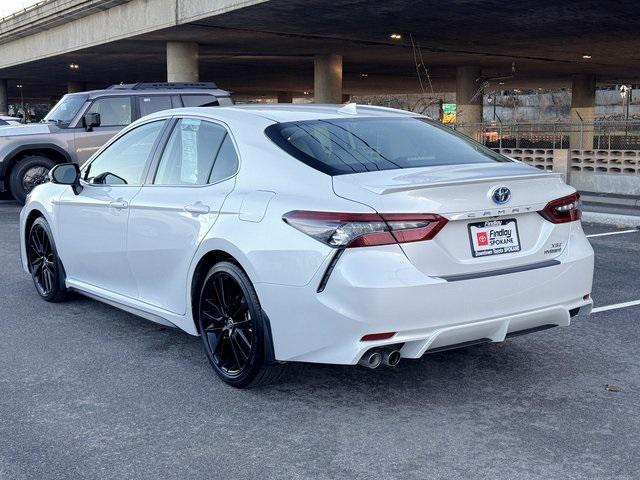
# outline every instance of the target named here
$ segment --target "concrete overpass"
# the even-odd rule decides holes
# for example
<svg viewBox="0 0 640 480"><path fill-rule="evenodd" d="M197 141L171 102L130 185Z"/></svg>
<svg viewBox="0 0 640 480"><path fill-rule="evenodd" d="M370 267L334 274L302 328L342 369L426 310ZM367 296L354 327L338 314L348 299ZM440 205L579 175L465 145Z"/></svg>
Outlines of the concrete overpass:
<svg viewBox="0 0 640 480"><path fill-rule="evenodd" d="M596 83L640 82L640 33L634 20L640 13L640 6L634 1L621 0L615 3L591 0L500 1L496 0L417 0L198 0L47 0L34 8L0 21L0 111L9 97L18 98L20 84L26 98L54 97L70 89L101 87L118 82L214 80L224 88L240 93L277 95L282 102L298 96L313 94L318 102L340 102L346 94L456 91L459 122L480 121L482 90L565 86L573 89L572 108L585 119L593 118Z"/></svg>

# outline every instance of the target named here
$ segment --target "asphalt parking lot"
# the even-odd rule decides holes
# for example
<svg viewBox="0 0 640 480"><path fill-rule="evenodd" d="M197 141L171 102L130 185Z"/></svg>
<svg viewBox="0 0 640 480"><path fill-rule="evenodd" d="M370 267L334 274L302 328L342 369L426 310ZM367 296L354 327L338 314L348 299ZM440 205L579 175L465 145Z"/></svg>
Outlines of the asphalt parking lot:
<svg viewBox="0 0 640 480"><path fill-rule="evenodd" d="M38 298L28 275L20 269L18 254L18 205L0 201L0 479L307 479L437 478L552 479L637 479L640 439L640 305L603 311L577 319L571 327L544 331L499 343L428 355L417 361L403 361L398 368L372 371L351 367L293 365L281 384L256 390L237 391L215 379L197 338L146 321L106 305L80 297L63 304L48 304ZM640 232L591 237L596 254L596 272L593 295L597 307L640 299ZM588 234L608 233L616 228L585 225Z"/></svg>

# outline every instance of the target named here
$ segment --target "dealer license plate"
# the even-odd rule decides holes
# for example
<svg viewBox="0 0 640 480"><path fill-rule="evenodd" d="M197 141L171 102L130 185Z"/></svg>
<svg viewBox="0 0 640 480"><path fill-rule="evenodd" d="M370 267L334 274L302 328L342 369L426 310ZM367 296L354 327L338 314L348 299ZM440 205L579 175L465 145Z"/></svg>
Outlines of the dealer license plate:
<svg viewBox="0 0 640 480"><path fill-rule="evenodd" d="M476 257L508 253L519 252L521 249L516 219L505 219L474 223L468 225L469 231L472 255Z"/></svg>

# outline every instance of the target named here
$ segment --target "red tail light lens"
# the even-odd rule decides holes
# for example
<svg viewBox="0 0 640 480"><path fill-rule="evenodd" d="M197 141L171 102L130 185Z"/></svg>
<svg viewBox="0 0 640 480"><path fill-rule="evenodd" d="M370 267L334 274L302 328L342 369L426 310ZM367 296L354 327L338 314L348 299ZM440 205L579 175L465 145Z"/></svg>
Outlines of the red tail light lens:
<svg viewBox="0 0 640 480"><path fill-rule="evenodd" d="M283 215L283 220L291 226L325 244L335 248L356 247L412 242L432 239L447 223L447 219L435 214L389 214L349 213L306 211L293 211Z"/></svg>
<svg viewBox="0 0 640 480"><path fill-rule="evenodd" d="M371 341L384 340L392 338L395 334L397 332L388 332L384 333L379 333L364 335L361 339L361 341Z"/></svg>
<svg viewBox="0 0 640 480"><path fill-rule="evenodd" d="M543 210L539 212L544 218L553 223L560 224L579 220L581 217L580 205L581 206L580 196L577 192L571 195L554 200L548 203Z"/></svg>

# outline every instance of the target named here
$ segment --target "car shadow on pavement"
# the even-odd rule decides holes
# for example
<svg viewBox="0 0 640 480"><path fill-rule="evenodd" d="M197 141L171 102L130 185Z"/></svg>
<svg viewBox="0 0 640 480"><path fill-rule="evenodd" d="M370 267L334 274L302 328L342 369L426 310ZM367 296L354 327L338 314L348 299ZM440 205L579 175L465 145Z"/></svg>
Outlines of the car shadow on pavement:
<svg viewBox="0 0 640 480"><path fill-rule="evenodd" d="M315 400L367 402L384 406L412 403L446 404L454 401L458 404L477 401L480 395L518 396L552 376L558 378L580 369L580 356L566 354L553 346L564 333L560 328L521 337L501 343L479 345L440 353L428 354L417 360L403 359L397 367L380 367L374 370L353 366L289 363L282 378L277 383L236 393L261 396L274 399L281 398ZM123 343L117 349L130 350L126 354L140 359L142 369L145 363L150 362L162 369L163 362L171 366L171 372L178 372L182 381L204 382L207 386L202 393L231 388L218 380L208 363L198 337L191 336L175 328L158 325L104 304L79 296L66 305L78 313L76 327L80 334L94 337L92 341ZM81 311L97 312L89 319Z"/></svg>

